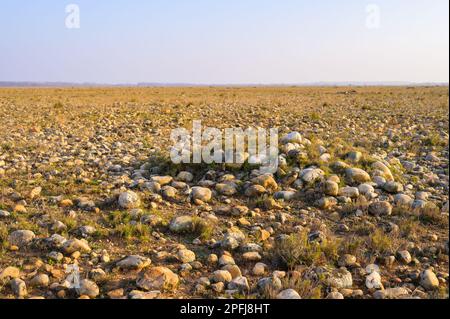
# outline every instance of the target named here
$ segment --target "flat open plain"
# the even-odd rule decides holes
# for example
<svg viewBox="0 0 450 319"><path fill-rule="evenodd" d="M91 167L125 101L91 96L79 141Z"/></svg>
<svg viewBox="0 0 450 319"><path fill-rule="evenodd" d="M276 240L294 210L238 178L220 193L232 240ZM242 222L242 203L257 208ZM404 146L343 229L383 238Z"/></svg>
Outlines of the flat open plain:
<svg viewBox="0 0 450 319"><path fill-rule="evenodd" d="M449 224L449 148L448 87L226 87L162 88L0 88L0 298L281 298L448 298ZM260 175L247 163L238 168L221 165L174 165L168 158L171 130L180 126L191 130L193 120L201 120L203 125L220 128L247 127L279 128L281 165L275 175ZM77 275L80 283L72 282Z"/></svg>

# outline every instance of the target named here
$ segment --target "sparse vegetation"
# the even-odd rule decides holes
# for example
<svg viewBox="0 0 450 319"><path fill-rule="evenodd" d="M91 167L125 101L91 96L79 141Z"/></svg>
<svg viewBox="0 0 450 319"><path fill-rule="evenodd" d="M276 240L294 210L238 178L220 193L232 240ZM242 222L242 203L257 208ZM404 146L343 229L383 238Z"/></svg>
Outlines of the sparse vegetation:
<svg viewBox="0 0 450 319"><path fill-rule="evenodd" d="M207 240L211 238L213 234L214 229L212 225L203 219L198 217L194 217L193 222L193 233L195 236L200 238L204 240Z"/></svg>
<svg viewBox="0 0 450 319"><path fill-rule="evenodd" d="M376 229L372 235L370 235L368 244L371 250L376 253L386 254L387 253L392 253L395 251L394 246L394 238L391 236L387 235L384 231L380 229Z"/></svg>
<svg viewBox="0 0 450 319"><path fill-rule="evenodd" d="M446 226L448 227L449 222L449 218L441 213L438 207L435 205L428 203L425 207L421 209L417 209L415 213L421 223L425 225Z"/></svg>
<svg viewBox="0 0 450 319"><path fill-rule="evenodd" d="M385 288L409 287L408 297L448 298L448 172L448 106L448 87L354 87L350 88L266 87L135 88L57 88L0 89L0 116L4 128L0 133L0 273L7 267L15 267L28 288L28 297L78 298L78 291L62 288L67 265L79 264L81 275L99 288L98 298L132 298L132 294L159 291L158 298L228 298L230 290L237 299L292 297L306 299L375 297L374 290L366 286L367 267L378 267ZM281 165L271 179L254 182L258 166L246 163L231 168L223 164L173 164L169 155L171 129L181 127L191 130L192 121L202 119L203 127L279 128ZM430 265L438 283L426 290L419 279L405 280L421 272ZM166 287L141 287L137 279L142 272L153 278L173 279ZM49 275L49 288L31 286L31 279L43 273ZM193 199L193 187L207 189L211 194L200 200ZM8 280L0 291L0 298L15 296ZM294 133L290 143L280 142L288 133ZM348 168L360 175L349 178Z"/></svg>
<svg viewBox="0 0 450 319"><path fill-rule="evenodd" d="M300 265L312 266L336 260L338 256L338 242L334 241L312 242L308 239L308 235L304 232L299 234L293 234L275 244L272 254L274 259L279 263L288 269L292 269Z"/></svg>

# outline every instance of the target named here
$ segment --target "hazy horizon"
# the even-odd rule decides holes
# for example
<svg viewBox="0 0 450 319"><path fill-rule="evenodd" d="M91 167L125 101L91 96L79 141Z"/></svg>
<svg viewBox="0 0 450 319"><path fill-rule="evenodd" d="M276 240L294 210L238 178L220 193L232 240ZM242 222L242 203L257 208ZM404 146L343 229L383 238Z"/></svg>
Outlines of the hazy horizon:
<svg viewBox="0 0 450 319"><path fill-rule="evenodd" d="M5 0L0 4L0 27L3 32L0 44L0 82L54 82L112 84L135 84L139 83L219 85L247 84L266 85L295 85L320 83L449 83L449 4L447 0L386 0L372 1L348 0L344 3L328 0L316 2L295 0L273 1L268 0L228 1L214 2L203 0L187 1L175 0L170 2L134 0L99 1L76 0L58 3L47 0L36 2ZM72 3L79 7L79 28L71 24L74 11L66 11L66 6Z"/></svg>
<svg viewBox="0 0 450 319"><path fill-rule="evenodd" d="M20 88L33 87L59 87L63 88L68 87L148 87L226 87L353 87L375 87L379 86L392 87L417 86L417 87L426 86L449 86L449 82L392 82L387 81L371 82L328 82L324 81L320 82L288 83L223 83L219 84L213 83L181 83L169 82L163 83L159 82L117 83L80 82L50 82L28 81L0 81L0 88L16 87Z"/></svg>

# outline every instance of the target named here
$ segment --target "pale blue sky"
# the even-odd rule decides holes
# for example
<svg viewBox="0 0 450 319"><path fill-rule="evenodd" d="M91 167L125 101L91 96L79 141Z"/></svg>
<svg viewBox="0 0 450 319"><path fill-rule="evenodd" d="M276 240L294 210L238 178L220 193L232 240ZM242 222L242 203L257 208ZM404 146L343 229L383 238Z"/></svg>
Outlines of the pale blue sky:
<svg viewBox="0 0 450 319"><path fill-rule="evenodd" d="M44 0L0 0L0 81L56 81L109 83L172 82L216 84L231 83L285 83L365 81L449 82L449 0L183 0L72 0L66 1ZM79 4L81 29L65 28L66 4ZM366 28L366 5L374 3L380 7L380 29Z"/></svg>

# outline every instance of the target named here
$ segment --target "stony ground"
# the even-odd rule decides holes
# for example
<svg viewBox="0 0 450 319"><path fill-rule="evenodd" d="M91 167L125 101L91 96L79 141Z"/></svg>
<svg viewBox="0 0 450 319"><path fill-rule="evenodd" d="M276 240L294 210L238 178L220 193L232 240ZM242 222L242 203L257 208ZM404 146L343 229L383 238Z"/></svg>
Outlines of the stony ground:
<svg viewBox="0 0 450 319"><path fill-rule="evenodd" d="M448 88L180 88L0 89L0 282L0 298L378 298L448 298L449 220ZM244 163L240 168L217 165L173 165L167 159L170 129L182 126L191 129L192 120L202 120L204 125L219 127L278 127L283 137L280 147L280 167L275 175L258 175L256 168ZM79 286L74 275L78 269L80 277Z"/></svg>

